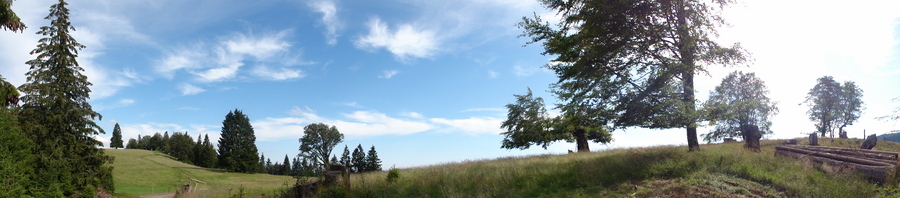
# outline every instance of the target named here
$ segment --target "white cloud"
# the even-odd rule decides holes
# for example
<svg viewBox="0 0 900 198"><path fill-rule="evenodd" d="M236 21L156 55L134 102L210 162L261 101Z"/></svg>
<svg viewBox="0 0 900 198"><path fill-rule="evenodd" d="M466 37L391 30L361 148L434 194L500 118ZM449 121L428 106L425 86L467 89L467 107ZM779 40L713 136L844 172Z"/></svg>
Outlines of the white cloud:
<svg viewBox="0 0 900 198"><path fill-rule="evenodd" d="M450 126L452 128L446 130L453 132L460 131L471 134L498 134L502 132L500 126L504 119L489 117L474 117L466 119L456 119L434 118L430 119L430 121Z"/></svg>
<svg viewBox="0 0 900 198"><path fill-rule="evenodd" d="M365 107L361 105L354 101L355 102L342 103L342 105L356 108L365 108Z"/></svg>
<svg viewBox="0 0 900 198"><path fill-rule="evenodd" d="M516 64L513 68L513 73L518 76L523 77L530 76L537 72L535 68L527 68L523 67L520 65Z"/></svg>
<svg viewBox="0 0 900 198"><path fill-rule="evenodd" d="M399 73L399 71L395 70L384 70L382 75L377 76L380 78L387 79L393 78L392 77L395 75Z"/></svg>
<svg viewBox="0 0 900 198"><path fill-rule="evenodd" d="M497 72L492 70L488 70L488 73L489 77L494 78L495 78L499 77L500 73Z"/></svg>
<svg viewBox="0 0 900 198"><path fill-rule="evenodd" d="M379 18L374 18L368 23L369 29L369 34L358 39L355 43L358 48L367 49L375 49L384 48L392 53L399 59L404 60L414 57L423 58L427 58L433 55L436 50L439 43L434 31L421 29L410 24L402 24L395 30L390 29L387 24L383 23Z"/></svg>
<svg viewBox="0 0 900 198"><path fill-rule="evenodd" d="M322 23L326 26L327 32L325 33L328 45L335 45L337 42L337 37L340 35L336 32L342 28L342 23L338 20L337 15L337 8L335 5L334 1L328 0L321 0L309 2L308 6L314 9L314 11L319 12L323 14L322 19Z"/></svg>
<svg viewBox="0 0 900 198"><path fill-rule="evenodd" d="M172 79L175 73L182 70L193 75L196 81L203 82L215 82L233 79L240 77L242 67L251 62L258 66L249 72L253 75L268 80L283 80L295 78L301 78L305 76L303 70L287 68L290 66L310 63L300 61L296 54L289 54L291 45L285 38L290 31L285 30L274 33L269 33L258 36L253 34L235 33L230 36L220 38L218 42L210 43L199 42L192 45L178 47L166 52L164 57L158 61L154 69L165 77Z"/></svg>
<svg viewBox="0 0 900 198"><path fill-rule="evenodd" d="M301 70L296 70L285 68L279 68L279 70L273 70L264 65L259 65L254 69L253 74L260 77L266 77L272 80L284 80L296 78L303 78L306 74Z"/></svg>
<svg viewBox="0 0 900 198"><path fill-rule="evenodd" d="M205 91L205 90L196 86L189 84L185 83L180 85L179 88L182 94L182 95L186 96L187 95L194 95Z"/></svg>
<svg viewBox="0 0 900 198"><path fill-rule="evenodd" d="M404 112L400 114L401 116L417 119L425 118L424 117L422 114L416 112Z"/></svg>

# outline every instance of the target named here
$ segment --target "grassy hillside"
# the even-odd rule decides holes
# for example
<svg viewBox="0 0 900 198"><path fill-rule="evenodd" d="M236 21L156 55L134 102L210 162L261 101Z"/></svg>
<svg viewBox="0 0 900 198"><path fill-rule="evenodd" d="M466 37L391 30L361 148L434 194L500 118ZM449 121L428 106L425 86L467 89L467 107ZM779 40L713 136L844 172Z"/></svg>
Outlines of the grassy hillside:
<svg viewBox="0 0 900 198"><path fill-rule="evenodd" d="M582 154L552 155L447 164L400 170L400 180L394 183L385 182L386 172L370 173L352 176L352 190L330 189L323 197L340 197L344 196L361 197L897 197L895 183L881 186L867 182L859 174L851 172L836 172L827 167L794 159L774 156L774 146L782 142L774 140L762 141L762 152L756 153L742 150L742 143L704 145L699 152L686 152L688 148L671 146L614 150ZM819 143L827 146L848 147L859 147L859 140L849 140L822 138ZM879 141L875 149L897 151L900 147L897 143Z"/></svg>
<svg viewBox="0 0 900 198"><path fill-rule="evenodd" d="M246 195L271 195L295 182L293 178L286 176L279 176L264 174L253 174L231 173L199 167L179 162L166 155L152 151L132 149L108 149L104 151L115 158L113 176L118 197L136 197L148 195L162 195L167 193L171 194L185 184L192 183L191 178L208 183L200 185L194 197L224 197L239 194L242 186Z"/></svg>

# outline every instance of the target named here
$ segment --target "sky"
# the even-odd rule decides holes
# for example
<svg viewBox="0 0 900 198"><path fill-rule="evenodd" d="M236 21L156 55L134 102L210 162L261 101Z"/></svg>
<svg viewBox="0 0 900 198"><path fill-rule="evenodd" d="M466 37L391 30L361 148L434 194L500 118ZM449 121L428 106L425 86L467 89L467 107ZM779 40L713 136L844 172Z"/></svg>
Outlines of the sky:
<svg viewBox="0 0 900 198"><path fill-rule="evenodd" d="M335 126L346 136L332 153L340 155L344 146L369 148L374 145L385 168L393 166L403 168L505 157L564 153L576 149L574 143L558 142L545 149L538 146L523 150L501 149L500 123L506 118L505 105L514 101L513 94L524 94L529 87L551 107L556 102L548 87L558 79L552 72L541 67L554 57L540 55L544 48L538 44L523 46L529 39L516 37L523 32L515 25L525 16L539 15L548 20L558 20L556 13L543 8L536 0L502 0L417 1L275 0L253 1L215 0L180 1L176 0L70 0L72 36L88 48L81 50L77 59L92 85L90 105L104 117L96 122L107 132L95 137L108 145L114 125L120 123L125 140L158 132L186 132L192 136L207 135L216 143L226 113L238 109L248 116L255 131L259 151L274 161L297 155L304 125L319 122ZM772 100L776 101L780 112L772 118L774 133L763 138L770 139L799 138L816 130L806 114L805 95L820 76L832 76L838 81L854 81L864 92L865 110L857 123L846 128L851 137L900 129L900 123L876 120L900 105L890 100L900 96L900 21L900 0L820 1L753 0L737 2L721 13L731 26L719 28L719 42L726 45L738 42L751 53L752 62L735 66L709 66L709 72L695 77L700 102L731 71L755 72L768 86ZM37 46L39 27L50 25L46 18L52 0L14 1L12 8L29 28L24 33L0 32L0 74L15 86L25 83L26 61L35 58L28 53ZM685 129L657 130L630 128L614 131L612 144L590 144L592 150L686 144ZM701 127L699 133L707 133L712 127Z"/></svg>

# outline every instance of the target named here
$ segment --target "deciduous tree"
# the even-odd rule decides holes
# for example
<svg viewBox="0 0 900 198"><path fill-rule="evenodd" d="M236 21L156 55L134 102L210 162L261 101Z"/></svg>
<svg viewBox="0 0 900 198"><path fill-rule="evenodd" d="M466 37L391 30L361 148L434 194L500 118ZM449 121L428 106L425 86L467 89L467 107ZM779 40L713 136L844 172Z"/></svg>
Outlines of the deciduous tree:
<svg viewBox="0 0 900 198"><path fill-rule="evenodd" d="M539 145L545 149L554 142L562 140L570 142L576 142L577 148L579 152L589 152L588 140L599 143L607 143L611 141L611 136L601 121L594 120L592 116L587 114L576 107L561 105L557 107L564 111L562 116L554 117L550 117L547 112L542 98L534 96L529 88L526 95L514 95L517 102L505 105L508 110L507 119L501 125L506 131L500 134L505 136L501 148L512 149L516 148L521 149L526 149L533 145Z"/></svg>
<svg viewBox="0 0 900 198"><path fill-rule="evenodd" d="M300 145L299 149L300 153L299 155L309 159L315 164L319 165L320 170L325 170L331 162L330 158L334 146L343 141L344 135L340 133L336 127L321 123L313 123L315 124L310 124L304 127L304 135L299 139Z"/></svg>
<svg viewBox="0 0 900 198"><path fill-rule="evenodd" d="M825 76L817 79L817 83L808 93L805 102L809 108L807 112L810 120L816 122L814 125L823 138L827 132L831 132L831 137L834 137L834 129L839 129L843 134L843 128L854 123L859 117L861 113L863 103L861 100L862 94L862 90L856 86L854 82L850 81L844 82L844 85L836 81L830 76Z"/></svg>
<svg viewBox="0 0 900 198"><path fill-rule="evenodd" d="M238 172L251 173L259 171L263 171L258 168L257 163L260 159L258 155L258 150L255 144L256 138L253 128L247 115L243 114L241 110L236 109L226 114L221 132L221 136L218 143L218 158L217 160L219 168Z"/></svg>
<svg viewBox="0 0 900 198"><path fill-rule="evenodd" d="M770 127L772 123L770 118L775 115L778 111L776 104L767 96L769 92L764 82L760 79L756 77L754 73L744 73L739 71L735 71L726 76L719 85L715 87L715 90L710 92L709 98L704 105L704 109L706 113L706 117L716 128L708 133L703 135L704 141L717 141L727 137L740 137L747 139L749 132L742 130L748 125L754 125L759 127L759 132L763 135L772 133Z"/></svg>
<svg viewBox="0 0 900 198"><path fill-rule="evenodd" d="M726 0L541 0L544 6L560 14L563 20L554 27L537 16L525 19L518 25L526 30L521 36L532 38L528 44L542 42L545 49L543 54L557 57L545 66L556 73L560 80L553 86L569 106L582 108L581 114L593 116L588 119L601 122L612 121L615 127L626 127L635 126L660 129L673 128L685 128L690 151L699 149L696 127L699 117L695 103L694 74L704 72L707 65L729 65L738 64L746 60L743 50L737 45L725 48L714 41L715 27L725 23L718 15L721 8L733 1Z"/></svg>

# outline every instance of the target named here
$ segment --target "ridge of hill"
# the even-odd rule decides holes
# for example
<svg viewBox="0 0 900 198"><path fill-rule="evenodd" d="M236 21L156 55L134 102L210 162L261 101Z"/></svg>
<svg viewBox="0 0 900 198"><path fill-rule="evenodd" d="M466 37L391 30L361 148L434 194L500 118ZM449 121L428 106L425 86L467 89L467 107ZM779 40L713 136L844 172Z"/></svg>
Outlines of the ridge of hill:
<svg viewBox="0 0 900 198"><path fill-rule="evenodd" d="M226 172L221 170L205 168L183 163L167 155L154 151L135 149L104 149L105 153L114 157L113 166L113 177L116 189L116 196L125 198L130 197L169 197L174 196L176 191L186 184L195 185L195 197L224 197L238 194L263 196L278 194L282 190L295 183L295 179L289 176L280 176L265 174L251 174ZM201 181L206 184L193 181L192 179Z"/></svg>

